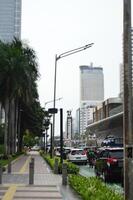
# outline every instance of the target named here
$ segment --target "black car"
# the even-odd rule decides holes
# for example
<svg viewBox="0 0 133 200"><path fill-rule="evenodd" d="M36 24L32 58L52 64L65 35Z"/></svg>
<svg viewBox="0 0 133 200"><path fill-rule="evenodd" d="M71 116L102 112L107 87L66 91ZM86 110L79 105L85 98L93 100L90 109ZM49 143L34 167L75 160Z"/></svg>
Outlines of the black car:
<svg viewBox="0 0 133 200"><path fill-rule="evenodd" d="M105 181L106 182L111 181L115 179L116 180L123 180L123 148L103 148L100 152L99 150L99 155L97 157L95 164L95 170L96 176L102 176L102 177Z"/></svg>

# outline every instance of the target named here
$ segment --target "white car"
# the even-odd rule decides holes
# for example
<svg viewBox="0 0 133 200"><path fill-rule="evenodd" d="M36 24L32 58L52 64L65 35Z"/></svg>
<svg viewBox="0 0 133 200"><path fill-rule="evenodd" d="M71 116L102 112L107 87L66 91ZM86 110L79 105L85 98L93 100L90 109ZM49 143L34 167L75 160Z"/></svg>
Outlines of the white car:
<svg viewBox="0 0 133 200"><path fill-rule="evenodd" d="M78 149L75 148L71 149L70 153L68 155L68 160L71 162L76 163L80 163L87 164L87 160L88 162L87 157L87 156L84 150L82 149Z"/></svg>
<svg viewBox="0 0 133 200"><path fill-rule="evenodd" d="M32 147L31 150L34 151L39 151L40 149L40 147L36 145Z"/></svg>

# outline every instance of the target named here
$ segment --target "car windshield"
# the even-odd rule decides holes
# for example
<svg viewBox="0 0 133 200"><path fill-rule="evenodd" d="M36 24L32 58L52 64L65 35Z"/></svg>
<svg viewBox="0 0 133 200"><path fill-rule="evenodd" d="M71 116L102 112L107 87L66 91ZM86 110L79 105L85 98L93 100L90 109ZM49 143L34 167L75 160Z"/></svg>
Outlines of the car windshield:
<svg viewBox="0 0 133 200"><path fill-rule="evenodd" d="M83 150L74 150L70 153L73 155L81 155L83 152Z"/></svg>
<svg viewBox="0 0 133 200"><path fill-rule="evenodd" d="M110 157L119 158L123 158L123 151L121 150L113 150L115 151L110 151L109 153Z"/></svg>

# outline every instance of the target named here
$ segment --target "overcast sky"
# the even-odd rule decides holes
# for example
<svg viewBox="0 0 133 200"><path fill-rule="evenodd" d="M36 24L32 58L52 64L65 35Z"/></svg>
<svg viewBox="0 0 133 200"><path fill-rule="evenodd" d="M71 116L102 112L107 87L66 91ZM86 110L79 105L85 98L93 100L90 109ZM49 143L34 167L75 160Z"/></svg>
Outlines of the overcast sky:
<svg viewBox="0 0 133 200"><path fill-rule="evenodd" d="M104 77L105 99L117 96L119 92L119 65L122 61L122 50L123 18L123 0L22 0L22 39L28 41L29 45L34 48L37 54L39 64L40 78L38 85L40 100L43 107L44 103L53 99L54 71L55 54L59 55L64 52L84 45L90 43L94 42L93 47L65 58L63 58L58 61L57 82L57 98L62 97L64 98L55 104L58 108L63 107L64 109L64 115L66 115L66 110L73 109L73 115L75 114L75 110L79 107L79 65L89 65L92 61L95 66L103 67ZM53 103L45 105L47 108L53 106Z"/></svg>

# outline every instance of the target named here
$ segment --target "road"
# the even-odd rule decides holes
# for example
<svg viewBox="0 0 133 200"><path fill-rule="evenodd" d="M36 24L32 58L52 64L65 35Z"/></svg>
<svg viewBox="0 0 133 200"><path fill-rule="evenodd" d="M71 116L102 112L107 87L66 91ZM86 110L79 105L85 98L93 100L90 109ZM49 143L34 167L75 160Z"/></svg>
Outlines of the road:
<svg viewBox="0 0 133 200"><path fill-rule="evenodd" d="M79 165L80 169L80 173L82 176L89 177L95 176L94 169L92 168L88 165Z"/></svg>
<svg viewBox="0 0 133 200"><path fill-rule="evenodd" d="M84 176L85 177L90 177L95 176L94 169L92 168L88 165L79 165L80 169L80 175ZM107 183L108 187L109 187L119 193L123 194L124 190L123 192L123 186L122 188L121 184L116 183L118 184L114 183Z"/></svg>

